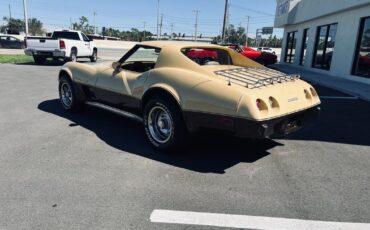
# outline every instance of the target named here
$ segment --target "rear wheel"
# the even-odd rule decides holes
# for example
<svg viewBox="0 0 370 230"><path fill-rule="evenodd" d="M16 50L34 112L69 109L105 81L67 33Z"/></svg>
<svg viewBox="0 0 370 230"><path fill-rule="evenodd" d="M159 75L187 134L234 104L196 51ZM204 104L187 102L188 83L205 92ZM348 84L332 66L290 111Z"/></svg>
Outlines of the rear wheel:
<svg viewBox="0 0 370 230"><path fill-rule="evenodd" d="M35 56L33 56L33 58L36 64L41 65L45 63L46 59L45 57Z"/></svg>
<svg viewBox="0 0 370 230"><path fill-rule="evenodd" d="M70 57L65 59L66 62L76 62L77 60L77 50L74 48L72 48L70 55Z"/></svg>
<svg viewBox="0 0 370 230"><path fill-rule="evenodd" d="M156 97L149 100L145 105L143 119L144 117L144 127L148 138L151 143L157 148L165 150L172 149L181 145L185 141L186 133L186 128L181 112L176 104L170 101L164 99L160 97Z"/></svg>
<svg viewBox="0 0 370 230"><path fill-rule="evenodd" d="M62 76L59 81L59 97L63 108L68 111L75 111L79 106L79 104L76 97L76 92L74 88L71 80L66 76Z"/></svg>

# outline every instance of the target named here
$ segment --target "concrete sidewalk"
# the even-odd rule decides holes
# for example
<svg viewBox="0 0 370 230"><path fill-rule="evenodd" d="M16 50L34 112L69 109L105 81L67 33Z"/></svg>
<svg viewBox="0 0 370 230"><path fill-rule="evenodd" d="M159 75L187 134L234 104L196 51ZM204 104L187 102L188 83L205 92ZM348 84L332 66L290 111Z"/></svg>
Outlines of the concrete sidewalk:
<svg viewBox="0 0 370 230"><path fill-rule="evenodd" d="M318 84L327 87L349 94L360 98L367 101L370 101L370 84L363 83L346 79L342 77L335 77L327 74L319 73L307 70L297 67L285 64L276 64L268 67L281 71L285 73L294 74L300 74L301 78L314 84Z"/></svg>

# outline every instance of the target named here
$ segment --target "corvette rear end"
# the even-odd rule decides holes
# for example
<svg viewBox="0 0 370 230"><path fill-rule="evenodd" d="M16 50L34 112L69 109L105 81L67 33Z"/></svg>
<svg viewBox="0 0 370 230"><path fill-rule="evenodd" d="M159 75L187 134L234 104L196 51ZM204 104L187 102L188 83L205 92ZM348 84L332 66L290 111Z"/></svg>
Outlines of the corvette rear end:
<svg viewBox="0 0 370 230"><path fill-rule="evenodd" d="M226 66L204 66L204 68L212 72L217 79L224 82L221 87L215 82L207 82L197 87L205 89L209 87L212 91L223 92L223 96L227 95L226 90L232 92L230 97L229 108L229 113L215 110L212 115L202 116L197 114L199 123L208 123L213 124L211 128L227 129L236 135L241 137L260 138L269 137L273 135L286 135L299 129L305 124L320 114L320 100L317 93L313 87L304 81L300 80L300 76L296 75L288 75L274 70L259 66L255 67ZM199 104L199 107L207 107L205 104ZM214 114L223 114L221 117ZM235 111L231 110L235 105ZM231 106L232 102L236 104ZM213 110L208 107L208 110Z"/></svg>

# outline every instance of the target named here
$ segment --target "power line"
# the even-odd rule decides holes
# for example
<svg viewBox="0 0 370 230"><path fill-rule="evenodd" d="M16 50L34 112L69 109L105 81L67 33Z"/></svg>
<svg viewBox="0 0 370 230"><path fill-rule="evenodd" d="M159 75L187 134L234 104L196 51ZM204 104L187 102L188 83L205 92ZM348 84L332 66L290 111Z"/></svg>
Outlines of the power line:
<svg viewBox="0 0 370 230"><path fill-rule="evenodd" d="M273 16L274 18L275 14L274 16L273 14L260 11L252 9L246 8L242 6L234 4L230 4L230 6L235 7L239 9L240 9L256 13L264 15Z"/></svg>

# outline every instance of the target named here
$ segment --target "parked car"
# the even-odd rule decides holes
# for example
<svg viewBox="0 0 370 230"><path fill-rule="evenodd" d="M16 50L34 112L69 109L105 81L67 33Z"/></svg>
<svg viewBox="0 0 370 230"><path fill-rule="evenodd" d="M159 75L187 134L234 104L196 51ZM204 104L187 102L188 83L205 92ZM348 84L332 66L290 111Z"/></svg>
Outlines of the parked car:
<svg viewBox="0 0 370 230"><path fill-rule="evenodd" d="M0 48L8 48L17 49L21 49L25 48L25 44L24 40L21 39L15 36L9 35L0 35Z"/></svg>
<svg viewBox="0 0 370 230"><path fill-rule="evenodd" d="M275 55L276 54L274 50L272 48L266 47L258 47L257 50L263 52L270 53Z"/></svg>
<svg viewBox="0 0 370 230"><path fill-rule="evenodd" d="M81 108L85 104L107 110L143 122L146 134L150 142L157 148L164 149L175 147L182 143L187 135L202 129L221 130L240 137L257 138L264 138L276 134L284 135L298 129L304 125L308 119L318 115L320 100L314 88L296 75L289 75L265 67L226 47L201 43L194 43L155 41L139 43L126 53L118 62L105 62L93 65L69 62L64 65L59 73L59 94L62 107L68 111L75 111Z"/></svg>
<svg viewBox="0 0 370 230"><path fill-rule="evenodd" d="M253 48L244 46L244 47L238 45L233 44L229 45L224 45L234 50L242 55L251 59L263 65L268 65L275 64L277 61L277 56L273 54L254 50Z"/></svg>
<svg viewBox="0 0 370 230"><path fill-rule="evenodd" d="M39 64L43 64L47 58L59 59L63 59L66 61L70 61L75 62L79 58L85 57L90 58L91 62L96 62L97 58L98 50L94 43L83 33L79 31L69 30L63 30L59 31L54 31L50 37L26 37L26 43L27 47L25 50L25 54L28 55L33 56L35 63Z"/></svg>

